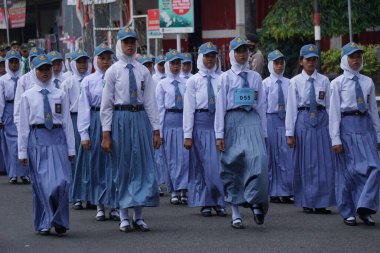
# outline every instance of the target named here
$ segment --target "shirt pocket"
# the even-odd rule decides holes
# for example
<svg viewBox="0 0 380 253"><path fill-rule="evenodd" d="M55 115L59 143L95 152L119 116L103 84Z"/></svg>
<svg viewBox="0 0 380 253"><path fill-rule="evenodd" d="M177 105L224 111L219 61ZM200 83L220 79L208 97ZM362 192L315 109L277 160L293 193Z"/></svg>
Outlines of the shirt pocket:
<svg viewBox="0 0 380 253"><path fill-rule="evenodd" d="M51 109L54 116L60 119L61 119L62 111L63 110L62 101L60 98L49 98Z"/></svg>
<svg viewBox="0 0 380 253"><path fill-rule="evenodd" d="M316 86L315 88L317 101L321 101L319 102L325 101L326 97L327 94L325 93L329 92L326 87L320 86Z"/></svg>

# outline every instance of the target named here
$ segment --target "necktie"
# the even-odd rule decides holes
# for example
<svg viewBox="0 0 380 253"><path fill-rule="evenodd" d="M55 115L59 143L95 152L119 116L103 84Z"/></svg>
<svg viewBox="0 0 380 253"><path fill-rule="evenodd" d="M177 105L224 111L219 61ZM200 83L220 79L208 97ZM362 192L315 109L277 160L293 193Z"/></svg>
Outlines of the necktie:
<svg viewBox="0 0 380 253"><path fill-rule="evenodd" d="M360 85L360 83L357 76L355 76L351 79L355 82L355 89L357 105L359 111L361 112L365 112L366 110L366 106L364 101L364 97L362 89Z"/></svg>
<svg viewBox="0 0 380 253"><path fill-rule="evenodd" d="M317 124L317 105L315 92L314 83L315 79L311 77L307 80L311 83L310 87L309 96L309 102L310 102L309 106L310 118L310 122L312 126L316 126Z"/></svg>
<svg viewBox="0 0 380 253"><path fill-rule="evenodd" d="M246 72L240 72L239 75L243 80L244 82L243 81L243 86L241 87L245 88L249 88L249 83L247 79L247 77L248 73ZM244 105L246 106L240 106L243 108L247 111L251 110L252 106Z"/></svg>
<svg viewBox="0 0 380 253"><path fill-rule="evenodd" d="M189 79L189 76L184 76L185 79Z"/></svg>
<svg viewBox="0 0 380 253"><path fill-rule="evenodd" d="M53 127L53 122L52 113L48 98L47 94L50 92L46 89L42 89L41 92L43 95L44 113L44 115L45 123L44 123L46 128L51 130Z"/></svg>
<svg viewBox="0 0 380 253"><path fill-rule="evenodd" d="M175 80L171 82L174 85L175 89L175 107L178 109L183 109L183 103L182 96L181 94L178 86L179 82L176 80Z"/></svg>
<svg viewBox="0 0 380 253"><path fill-rule="evenodd" d="M284 119L285 117L285 100L283 91L282 86L281 87L282 82L279 78L276 82L278 85L278 110L280 119Z"/></svg>
<svg viewBox="0 0 380 253"><path fill-rule="evenodd" d="M165 76L161 76L161 79L165 79L167 77Z"/></svg>
<svg viewBox="0 0 380 253"><path fill-rule="evenodd" d="M58 79L54 79L53 83L54 82L56 88L59 89L60 88L59 85L59 80Z"/></svg>
<svg viewBox="0 0 380 253"><path fill-rule="evenodd" d="M209 74L207 77L208 83L207 87L208 97L208 109L210 113L214 113L215 111L215 96L213 87L211 81L212 78Z"/></svg>
<svg viewBox="0 0 380 253"><path fill-rule="evenodd" d="M19 78L20 77L11 77L11 78L14 82L15 83L14 86L14 97L15 97L17 86Z"/></svg>
<svg viewBox="0 0 380 253"><path fill-rule="evenodd" d="M127 67L129 70L129 86L130 100L130 104L133 104L131 105L136 106L138 102L137 99L137 85L135 76L133 70L134 66L132 64L128 64Z"/></svg>

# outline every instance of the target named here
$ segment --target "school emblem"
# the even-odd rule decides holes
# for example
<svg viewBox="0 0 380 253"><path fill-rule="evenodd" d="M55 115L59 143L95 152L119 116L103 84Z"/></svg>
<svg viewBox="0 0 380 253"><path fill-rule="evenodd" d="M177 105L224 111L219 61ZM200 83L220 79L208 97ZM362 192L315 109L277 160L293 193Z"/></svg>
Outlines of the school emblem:
<svg viewBox="0 0 380 253"><path fill-rule="evenodd" d="M39 58L39 60L44 61L42 60L46 60L46 57L43 55L42 54Z"/></svg>
<svg viewBox="0 0 380 253"><path fill-rule="evenodd" d="M182 101L182 96L178 95L176 98L176 99L178 102Z"/></svg>
<svg viewBox="0 0 380 253"><path fill-rule="evenodd" d="M52 119L52 115L48 112L47 114L46 112L45 119L50 121Z"/></svg>
<svg viewBox="0 0 380 253"><path fill-rule="evenodd" d="M60 113L62 112L62 108L61 104L55 104L55 113L61 114Z"/></svg>
<svg viewBox="0 0 380 253"><path fill-rule="evenodd" d="M17 53L14 51L12 51L11 54L14 55Z"/></svg>
<svg viewBox="0 0 380 253"><path fill-rule="evenodd" d="M310 115L310 117L315 118L316 116L316 112L311 112Z"/></svg>
<svg viewBox="0 0 380 253"><path fill-rule="evenodd" d="M279 105L279 111L285 111L285 109L284 105Z"/></svg>
<svg viewBox="0 0 380 253"><path fill-rule="evenodd" d="M164 59L164 58L161 54L160 59Z"/></svg>
<svg viewBox="0 0 380 253"><path fill-rule="evenodd" d="M128 26L124 31L128 33L129 31L130 33L130 28Z"/></svg>
<svg viewBox="0 0 380 253"><path fill-rule="evenodd" d="M78 52L78 54L81 54L83 52L82 49L79 49Z"/></svg>
<svg viewBox="0 0 380 253"><path fill-rule="evenodd" d="M213 95L211 98L210 96L209 103L210 104L215 104L215 99Z"/></svg>
<svg viewBox="0 0 380 253"><path fill-rule="evenodd" d="M177 53L177 51L173 51L172 54L172 55L176 55Z"/></svg>
<svg viewBox="0 0 380 253"><path fill-rule="evenodd" d="M324 100L325 96L325 92L324 91L320 91L319 94L319 98L320 100Z"/></svg>
<svg viewBox="0 0 380 253"><path fill-rule="evenodd" d="M144 54L143 59L146 59L147 57L147 55L145 55Z"/></svg>
<svg viewBox="0 0 380 253"><path fill-rule="evenodd" d="M357 103L359 104L363 103L363 99L360 95L357 99Z"/></svg>
<svg viewBox="0 0 380 253"><path fill-rule="evenodd" d="M131 97L133 98L137 97L137 91L135 90L134 89L131 93Z"/></svg>
<svg viewBox="0 0 380 253"><path fill-rule="evenodd" d="M52 56L56 56L58 54L54 51L50 54L52 54Z"/></svg>
<svg viewBox="0 0 380 253"><path fill-rule="evenodd" d="M38 52L37 48L34 48L33 52L36 53Z"/></svg>
<svg viewBox="0 0 380 253"><path fill-rule="evenodd" d="M353 48L357 46L356 43L352 42L351 45L352 49Z"/></svg>
<svg viewBox="0 0 380 253"><path fill-rule="evenodd" d="M280 54L280 51L279 50L275 50L275 54L278 55Z"/></svg>
<svg viewBox="0 0 380 253"><path fill-rule="evenodd" d="M313 46L310 46L309 51L311 51L311 52L315 50Z"/></svg>
<svg viewBox="0 0 380 253"><path fill-rule="evenodd" d="M101 46L104 50L107 46L105 44L102 44Z"/></svg>
<svg viewBox="0 0 380 253"><path fill-rule="evenodd" d="M242 42L242 40L239 36L239 38L237 38L237 42L240 43Z"/></svg>
<svg viewBox="0 0 380 253"><path fill-rule="evenodd" d="M212 46L211 43L208 43L207 46L209 48L213 47Z"/></svg>

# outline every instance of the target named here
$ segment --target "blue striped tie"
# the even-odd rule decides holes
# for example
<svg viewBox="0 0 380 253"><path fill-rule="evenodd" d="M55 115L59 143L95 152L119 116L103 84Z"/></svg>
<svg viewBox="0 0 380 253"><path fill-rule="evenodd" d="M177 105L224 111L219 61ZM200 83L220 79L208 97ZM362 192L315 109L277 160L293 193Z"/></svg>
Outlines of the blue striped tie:
<svg viewBox="0 0 380 253"><path fill-rule="evenodd" d="M357 76L355 76L351 79L355 82L355 89L357 105L359 111L363 113L364 112L366 111L366 106L364 101L364 97L362 89L360 85L360 83Z"/></svg>
<svg viewBox="0 0 380 253"><path fill-rule="evenodd" d="M283 91L282 86L281 87L282 82L279 78L276 82L278 85L278 110L280 119L284 119L285 117L285 99Z"/></svg>
<svg viewBox="0 0 380 253"><path fill-rule="evenodd" d="M180 83L176 80L175 80L171 82L175 87L175 107L178 109L183 109L183 102L182 95L181 95L178 85Z"/></svg>
<svg viewBox="0 0 380 253"><path fill-rule="evenodd" d="M208 83L207 87L208 97L208 109L210 113L214 113L215 111L215 96L213 87L211 82L212 76L208 75L207 77Z"/></svg>
<svg viewBox="0 0 380 253"><path fill-rule="evenodd" d="M41 92L43 95L44 113L44 115L45 123L44 123L46 128L51 130L53 127L53 121L51 108L49 102L48 96L46 95L50 92L46 89L42 89Z"/></svg>
<svg viewBox="0 0 380 253"><path fill-rule="evenodd" d="M14 96L15 98L17 86L19 78L20 77L11 77L11 78L14 82L15 83L14 88Z"/></svg>
<svg viewBox="0 0 380 253"><path fill-rule="evenodd" d="M316 126L317 124L317 104L315 90L314 83L315 79L311 77L307 80L311 83L310 87L309 96L309 103L310 122L312 126Z"/></svg>
<svg viewBox="0 0 380 253"><path fill-rule="evenodd" d="M54 79L54 81L53 81L55 85L56 88L59 89L59 80L58 79Z"/></svg>
<svg viewBox="0 0 380 253"><path fill-rule="evenodd" d="M129 85L130 103L134 106L136 106L138 104L137 95L137 84L135 76L133 70L134 66L132 64L128 64L127 67L129 70Z"/></svg>

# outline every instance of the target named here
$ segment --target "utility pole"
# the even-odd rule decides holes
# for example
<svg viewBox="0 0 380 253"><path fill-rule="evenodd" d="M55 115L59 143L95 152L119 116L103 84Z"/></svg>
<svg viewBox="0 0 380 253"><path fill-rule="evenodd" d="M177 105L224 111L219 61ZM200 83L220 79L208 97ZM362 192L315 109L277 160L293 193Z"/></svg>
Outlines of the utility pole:
<svg viewBox="0 0 380 253"><path fill-rule="evenodd" d="M315 45L317 46L319 54L319 58L320 60L321 50L321 45L320 40L321 42L321 36L320 17L320 1L318 0L314 0L314 21L315 39ZM320 61L319 59L317 68L319 72L320 70Z"/></svg>
<svg viewBox="0 0 380 253"><path fill-rule="evenodd" d="M4 3L5 17L6 24L7 40L7 44L11 43L10 42L9 29L9 20L8 11L7 0L4 0L3 3Z"/></svg>
<svg viewBox="0 0 380 253"><path fill-rule="evenodd" d="M351 0L348 0L348 11L349 27L349 34L350 42L354 41L353 40L352 31L352 27L351 12Z"/></svg>

